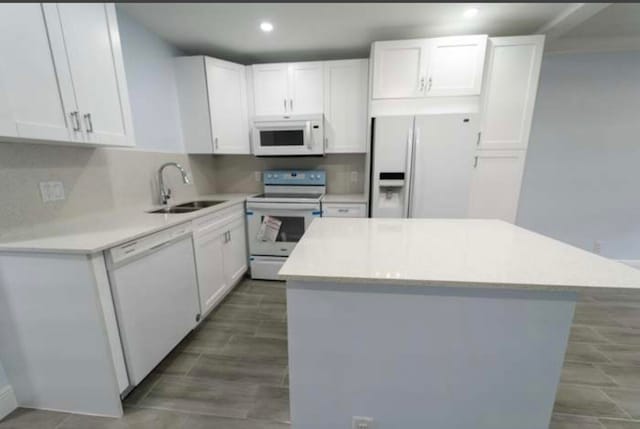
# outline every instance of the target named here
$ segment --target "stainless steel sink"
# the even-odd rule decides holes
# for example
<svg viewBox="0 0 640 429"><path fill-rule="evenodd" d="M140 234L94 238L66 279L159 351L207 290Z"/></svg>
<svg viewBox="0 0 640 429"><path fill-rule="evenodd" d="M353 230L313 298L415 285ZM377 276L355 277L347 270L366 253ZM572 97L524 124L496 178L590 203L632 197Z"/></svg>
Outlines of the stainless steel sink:
<svg viewBox="0 0 640 429"><path fill-rule="evenodd" d="M176 205L175 208L183 208L196 209L196 210L209 207L226 202L227 201L205 200L199 200L195 201L188 202Z"/></svg>
<svg viewBox="0 0 640 429"><path fill-rule="evenodd" d="M199 210L219 204L223 203L226 201L204 200L199 200L180 204L173 206L165 207L151 211L148 213L171 214L187 213Z"/></svg>

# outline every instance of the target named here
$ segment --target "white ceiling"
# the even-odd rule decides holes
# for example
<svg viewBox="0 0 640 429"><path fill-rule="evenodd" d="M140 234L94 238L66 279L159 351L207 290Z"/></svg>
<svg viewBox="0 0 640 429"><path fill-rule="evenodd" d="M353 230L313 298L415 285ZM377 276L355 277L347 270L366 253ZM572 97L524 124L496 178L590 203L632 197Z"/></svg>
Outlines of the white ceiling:
<svg viewBox="0 0 640 429"><path fill-rule="evenodd" d="M492 36L531 34L563 12L570 3L329 3L122 3L117 6L170 43L190 54L205 54L245 63L318 59L332 59L368 56L371 41L380 40L471 34L488 34ZM276 29L267 35L259 30L259 23L264 20L272 22ZM473 18L463 18L463 12L471 7L479 8L479 14Z"/></svg>
<svg viewBox="0 0 640 429"><path fill-rule="evenodd" d="M614 3L591 18L575 27L564 35L564 37L613 37L640 36L640 3Z"/></svg>

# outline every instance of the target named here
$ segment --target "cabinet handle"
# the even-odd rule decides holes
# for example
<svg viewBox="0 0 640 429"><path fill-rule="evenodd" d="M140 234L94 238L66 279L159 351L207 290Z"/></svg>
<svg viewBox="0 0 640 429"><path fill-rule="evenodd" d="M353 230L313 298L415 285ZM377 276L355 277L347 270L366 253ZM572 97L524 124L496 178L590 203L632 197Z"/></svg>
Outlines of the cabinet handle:
<svg viewBox="0 0 640 429"><path fill-rule="evenodd" d="M283 99L284 109L285 112L287 112L287 103L286 99Z"/></svg>
<svg viewBox="0 0 640 429"><path fill-rule="evenodd" d="M431 90L432 86L432 77L429 77L428 81L428 85L427 92L429 92Z"/></svg>
<svg viewBox="0 0 640 429"><path fill-rule="evenodd" d="M219 149L219 141L218 137L215 137L214 142L214 146L216 150Z"/></svg>
<svg viewBox="0 0 640 429"><path fill-rule="evenodd" d="M290 109L290 111L293 112L293 101L291 98L289 101Z"/></svg>
<svg viewBox="0 0 640 429"><path fill-rule="evenodd" d="M91 133L94 131L92 123L91 115L92 114L88 113L84 115L84 116L87 128L87 132L90 133Z"/></svg>
<svg viewBox="0 0 640 429"><path fill-rule="evenodd" d="M425 85L425 81L424 77L421 77L419 81L419 91L424 91Z"/></svg>
<svg viewBox="0 0 640 429"><path fill-rule="evenodd" d="M79 112L78 111L74 111L70 113L70 116L73 120L74 125L73 126L73 131L80 131L81 129L78 114L79 116Z"/></svg>
<svg viewBox="0 0 640 429"><path fill-rule="evenodd" d="M478 156L475 156L474 159L474 163L473 168L477 168L478 162Z"/></svg>
<svg viewBox="0 0 640 429"><path fill-rule="evenodd" d="M479 146L481 138L481 132L482 131L478 132L477 139L476 147L477 146Z"/></svg>
<svg viewBox="0 0 640 429"><path fill-rule="evenodd" d="M349 210L345 208L341 208L337 210L339 211L337 212L342 213L348 213Z"/></svg>

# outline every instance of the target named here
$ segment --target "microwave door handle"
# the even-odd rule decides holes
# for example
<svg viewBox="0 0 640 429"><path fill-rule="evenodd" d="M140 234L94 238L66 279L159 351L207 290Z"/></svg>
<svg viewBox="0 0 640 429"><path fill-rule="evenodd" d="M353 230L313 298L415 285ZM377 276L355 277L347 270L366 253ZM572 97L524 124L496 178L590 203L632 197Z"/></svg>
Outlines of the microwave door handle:
<svg viewBox="0 0 640 429"><path fill-rule="evenodd" d="M311 121L307 121L306 124L307 144L308 149L311 150L313 149L313 145L311 131Z"/></svg>

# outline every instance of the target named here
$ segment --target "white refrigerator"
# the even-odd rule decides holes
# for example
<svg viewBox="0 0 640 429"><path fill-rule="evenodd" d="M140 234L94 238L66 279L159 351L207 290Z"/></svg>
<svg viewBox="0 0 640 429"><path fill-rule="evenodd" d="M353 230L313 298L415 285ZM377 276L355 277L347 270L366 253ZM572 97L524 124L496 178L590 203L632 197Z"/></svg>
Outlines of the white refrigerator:
<svg viewBox="0 0 640 429"><path fill-rule="evenodd" d="M457 113L414 116L377 117L374 124L371 188L371 215L375 218L467 218L472 171L476 160L475 153L479 138L479 119L477 113Z"/></svg>

